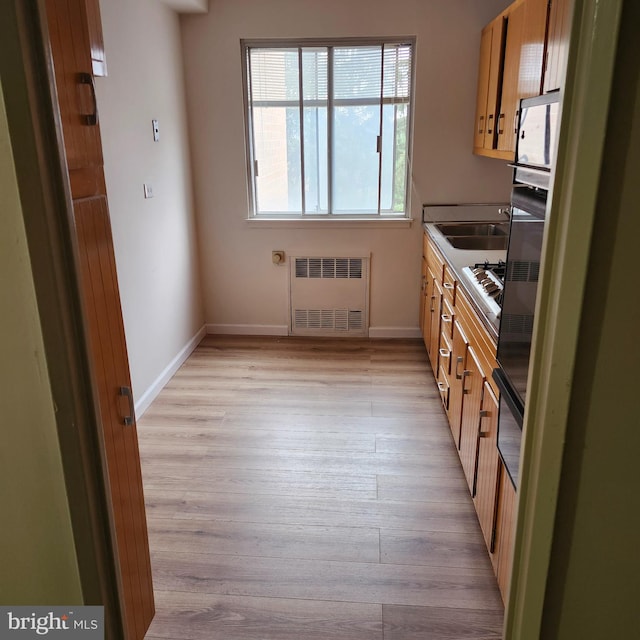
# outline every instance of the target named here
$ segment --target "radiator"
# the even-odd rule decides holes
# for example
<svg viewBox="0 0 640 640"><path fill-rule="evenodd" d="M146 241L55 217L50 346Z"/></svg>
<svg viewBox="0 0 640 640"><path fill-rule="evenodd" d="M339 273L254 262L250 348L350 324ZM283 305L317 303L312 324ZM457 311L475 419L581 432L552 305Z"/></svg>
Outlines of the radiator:
<svg viewBox="0 0 640 640"><path fill-rule="evenodd" d="M369 321L368 312L369 286L369 257L310 257L291 257L290 262L289 312L290 324L289 331L290 335L336 336L368 336Z"/></svg>

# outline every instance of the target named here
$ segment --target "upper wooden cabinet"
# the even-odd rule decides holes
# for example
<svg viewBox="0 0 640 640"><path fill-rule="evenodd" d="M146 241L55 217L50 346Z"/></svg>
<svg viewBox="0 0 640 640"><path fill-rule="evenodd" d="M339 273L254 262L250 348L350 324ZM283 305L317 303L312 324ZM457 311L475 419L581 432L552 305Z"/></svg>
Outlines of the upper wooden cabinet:
<svg viewBox="0 0 640 640"><path fill-rule="evenodd" d="M483 30L481 40L480 61L474 144L474 153L481 155L509 160L514 158L519 102L521 98L538 95L542 92L543 69L546 42L548 7L548 0L517 0ZM484 121L480 122L482 103L487 104ZM484 133L480 144L481 128ZM492 112L497 114L491 119Z"/></svg>
<svg viewBox="0 0 640 640"><path fill-rule="evenodd" d="M504 41L506 22L504 16L500 15L482 30L481 41L479 74L476 111L476 126L474 140L474 150L495 149L496 137L496 121L498 113L502 80L502 62L504 55Z"/></svg>
<svg viewBox="0 0 640 640"><path fill-rule="evenodd" d="M573 0L550 0L549 22L547 43L546 64L544 74L544 91L547 92L559 89L562 85L566 70L566 64L570 37Z"/></svg>

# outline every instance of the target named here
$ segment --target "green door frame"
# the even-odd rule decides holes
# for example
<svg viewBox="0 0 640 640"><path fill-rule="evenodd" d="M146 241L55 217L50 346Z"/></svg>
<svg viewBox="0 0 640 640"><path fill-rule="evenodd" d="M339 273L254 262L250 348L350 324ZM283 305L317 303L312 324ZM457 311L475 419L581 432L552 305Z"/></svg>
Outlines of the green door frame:
<svg viewBox="0 0 640 640"><path fill-rule="evenodd" d="M575 0L566 82L564 90L557 160L544 247L545 266L541 275L530 369L530 384L526 410L513 569L509 598L505 618L505 638L509 640L539 640L549 564L553 538L567 419L590 249L616 53L616 46L623 0Z"/></svg>

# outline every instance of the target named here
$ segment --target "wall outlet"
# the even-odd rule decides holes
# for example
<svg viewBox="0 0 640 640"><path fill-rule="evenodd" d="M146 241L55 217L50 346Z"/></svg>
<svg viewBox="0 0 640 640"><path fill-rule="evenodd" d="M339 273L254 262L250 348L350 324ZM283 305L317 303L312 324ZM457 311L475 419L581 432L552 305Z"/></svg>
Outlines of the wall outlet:
<svg viewBox="0 0 640 640"><path fill-rule="evenodd" d="M144 186L144 195L145 199L152 198L154 197L153 187L151 183L144 183L143 188Z"/></svg>
<svg viewBox="0 0 640 640"><path fill-rule="evenodd" d="M153 118L152 122L153 134L153 138L154 142L158 142L160 134L159 133L159 127L158 120Z"/></svg>

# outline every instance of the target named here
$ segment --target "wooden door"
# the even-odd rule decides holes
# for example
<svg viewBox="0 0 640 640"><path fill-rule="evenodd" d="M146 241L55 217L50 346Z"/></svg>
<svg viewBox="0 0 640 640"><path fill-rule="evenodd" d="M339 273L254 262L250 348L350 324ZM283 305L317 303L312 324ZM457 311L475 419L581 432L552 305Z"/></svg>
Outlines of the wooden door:
<svg viewBox="0 0 640 640"><path fill-rule="evenodd" d="M501 15L491 23L491 55L488 82L486 116L487 125L485 129L485 134L483 143L484 149L492 149L496 148L497 133L497 122L499 114L500 98L502 89L503 75L504 41L506 19Z"/></svg>
<svg viewBox="0 0 640 640"><path fill-rule="evenodd" d="M506 606L513 561L513 539L516 525L517 503L517 493L503 464L499 464L498 503L497 505L494 550L492 557L499 587L503 600Z"/></svg>
<svg viewBox="0 0 640 640"><path fill-rule="evenodd" d="M460 434L460 444L459 453L466 479L472 496L474 495L476 478L480 417L483 389L486 379L473 347L469 346L467 350L466 363L463 374L462 385L462 412Z"/></svg>
<svg viewBox="0 0 640 640"><path fill-rule="evenodd" d="M125 638L132 640L142 639L154 615L154 605L146 520L133 402L104 177L101 142L93 85L91 52L85 0L47 0L46 7L71 192L79 258L81 289L88 328L92 366L98 399L110 497L110 503L120 581L120 597Z"/></svg>
<svg viewBox="0 0 640 640"><path fill-rule="evenodd" d="M498 483L499 455L497 449L498 402L489 384L486 380L483 385L483 390L480 414L476 480L475 485L474 502L483 535L490 553L494 552L494 539L496 504L496 492Z"/></svg>

